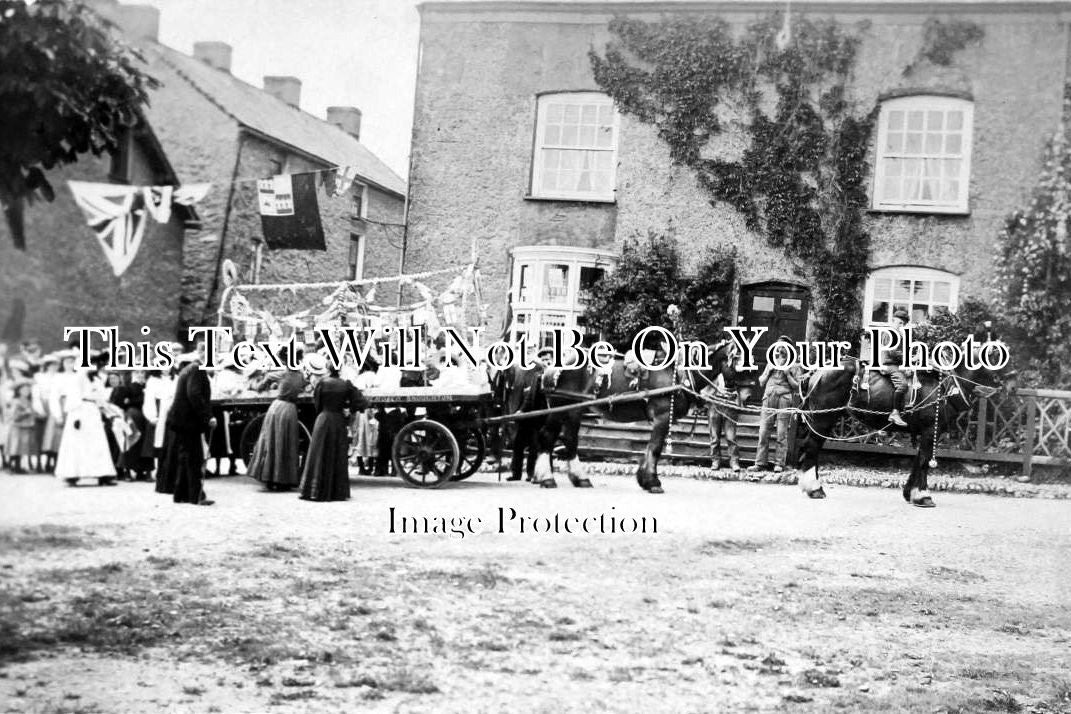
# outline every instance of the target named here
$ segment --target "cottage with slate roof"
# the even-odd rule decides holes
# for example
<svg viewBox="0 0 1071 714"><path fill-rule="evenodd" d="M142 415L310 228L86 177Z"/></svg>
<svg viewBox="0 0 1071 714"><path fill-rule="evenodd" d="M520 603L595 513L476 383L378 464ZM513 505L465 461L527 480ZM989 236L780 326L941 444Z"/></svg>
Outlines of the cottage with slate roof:
<svg viewBox="0 0 1071 714"><path fill-rule="evenodd" d="M223 288L222 265L229 258L238 268L240 282L250 282L255 274L260 282L316 282L397 274L404 216L405 182L360 142L361 111L354 107L330 107L325 121L299 109L301 81L294 77L265 77L263 88L253 86L230 74L232 48L221 42L195 42L192 57L157 42L159 11L151 6L103 3L100 11L113 17L145 55L149 73L163 84L152 94L147 116L183 183L212 181L213 190L198 207L202 229L188 237L183 260L182 317L185 325L213 324ZM315 171L338 166L354 166L357 174L352 190L344 197L330 198L321 187L317 197L327 245L327 251L264 250L258 266L256 246L262 238L256 180L277 174Z"/></svg>

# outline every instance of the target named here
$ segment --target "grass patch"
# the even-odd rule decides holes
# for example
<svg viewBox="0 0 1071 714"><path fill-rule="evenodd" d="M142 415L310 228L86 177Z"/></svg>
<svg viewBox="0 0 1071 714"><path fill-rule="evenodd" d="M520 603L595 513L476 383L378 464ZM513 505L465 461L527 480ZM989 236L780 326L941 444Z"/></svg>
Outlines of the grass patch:
<svg viewBox="0 0 1071 714"><path fill-rule="evenodd" d="M417 573L418 577L434 580L445 580L459 588L468 589L479 587L486 589L493 589L502 584L508 584L516 581L501 573L494 564L486 564L483 568L463 571L428 570Z"/></svg>
<svg viewBox="0 0 1071 714"><path fill-rule="evenodd" d="M272 559L289 559L305 557L310 554L303 547L283 544L272 543L258 547L248 554L249 556Z"/></svg>
<svg viewBox="0 0 1071 714"><path fill-rule="evenodd" d="M38 526L0 530L0 551L13 550L24 554L31 551L81 548L90 549L111 543L86 529L67 526L45 524Z"/></svg>
<svg viewBox="0 0 1071 714"><path fill-rule="evenodd" d="M773 545L773 541L765 540L744 540L721 539L704 541L697 549L701 555L732 554L758 552Z"/></svg>

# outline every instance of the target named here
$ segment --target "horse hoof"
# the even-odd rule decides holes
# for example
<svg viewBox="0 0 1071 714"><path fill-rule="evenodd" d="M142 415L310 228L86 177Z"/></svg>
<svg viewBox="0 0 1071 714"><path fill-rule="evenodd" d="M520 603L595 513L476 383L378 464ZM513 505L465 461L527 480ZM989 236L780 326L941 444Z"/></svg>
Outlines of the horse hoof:
<svg viewBox="0 0 1071 714"><path fill-rule="evenodd" d="M663 494L664 492L661 486L655 485L647 489L649 493L656 494Z"/></svg>
<svg viewBox="0 0 1071 714"><path fill-rule="evenodd" d="M807 494L810 499L826 499L826 494L823 489L824 488L820 487L812 491L809 491Z"/></svg>
<svg viewBox="0 0 1071 714"><path fill-rule="evenodd" d="M911 501L912 505L922 508L932 508L936 507L936 505L932 498L928 496L922 498L916 499Z"/></svg>
<svg viewBox="0 0 1071 714"><path fill-rule="evenodd" d="M548 479L543 481L539 484L541 488L549 488L547 489L557 488L556 481L552 479Z"/></svg>
<svg viewBox="0 0 1071 714"><path fill-rule="evenodd" d="M911 500L910 490L905 489L902 493L904 500L910 504Z"/></svg>
<svg viewBox="0 0 1071 714"><path fill-rule="evenodd" d="M593 488L593 484L588 479L584 478L585 479L579 479L574 483L575 487L580 488Z"/></svg>

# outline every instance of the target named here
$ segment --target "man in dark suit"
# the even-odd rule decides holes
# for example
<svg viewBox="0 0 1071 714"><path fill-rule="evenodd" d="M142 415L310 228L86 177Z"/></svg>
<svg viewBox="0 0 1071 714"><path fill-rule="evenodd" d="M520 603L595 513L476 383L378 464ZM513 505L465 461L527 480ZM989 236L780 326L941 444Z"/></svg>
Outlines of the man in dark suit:
<svg viewBox="0 0 1071 714"><path fill-rule="evenodd" d="M553 352L547 348L536 353L534 345L529 350L529 358L533 366L529 369L524 369L519 364L512 366L511 384L506 406L506 414L536 411L547 406L541 387L541 379L547 362L553 358ZM513 441L511 465L511 474L506 481L519 481L526 472L528 481L534 481L535 464L538 457L538 435L546 421L546 416L516 420L516 429Z"/></svg>
<svg viewBox="0 0 1071 714"><path fill-rule="evenodd" d="M173 494L174 502L211 506L214 501L207 499L203 490L204 456L202 436L208 434L217 425L211 411L211 387L207 372L202 369L205 351L204 342L198 342L193 352L179 358L186 362L177 379L175 396L166 418L167 430L160 470L156 483L158 492Z"/></svg>

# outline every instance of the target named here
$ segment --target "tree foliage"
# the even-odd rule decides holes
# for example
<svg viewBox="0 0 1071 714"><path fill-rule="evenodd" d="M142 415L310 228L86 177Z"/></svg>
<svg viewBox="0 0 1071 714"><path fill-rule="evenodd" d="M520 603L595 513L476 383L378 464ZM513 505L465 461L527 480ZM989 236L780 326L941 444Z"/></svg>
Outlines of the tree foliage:
<svg viewBox="0 0 1071 714"><path fill-rule="evenodd" d="M1067 123L1071 113L1071 99L1065 98L1063 121L1048 145L1040 177L1028 207L1016 211L1007 218L998 246L996 281L1008 322L1017 326L1021 341L1020 350L1048 386L1071 385L1071 246L1069 242L1068 222L1071 217L1071 157Z"/></svg>
<svg viewBox="0 0 1071 714"><path fill-rule="evenodd" d="M45 174L47 170L77 161L85 152L97 155L116 150L123 130L137 123L139 108L148 101L148 91L158 84L137 67L138 52L112 37L108 24L83 3L64 0L39 0L31 5L22 0L0 0L0 202L7 213L18 248L24 248L18 217L24 202L39 196L51 202L55 193Z"/></svg>
<svg viewBox="0 0 1071 714"><path fill-rule="evenodd" d="M731 321L732 295L736 274L735 249L710 248L700 257L695 271L685 271L676 238L651 232L644 236L635 236L625 241L620 260L614 270L598 282L589 293L584 316L587 325L602 332L604 338L620 349L627 349L638 331L656 324L672 329L679 338L713 342ZM671 304L681 308L681 315L677 325L668 323L667 310Z"/></svg>

